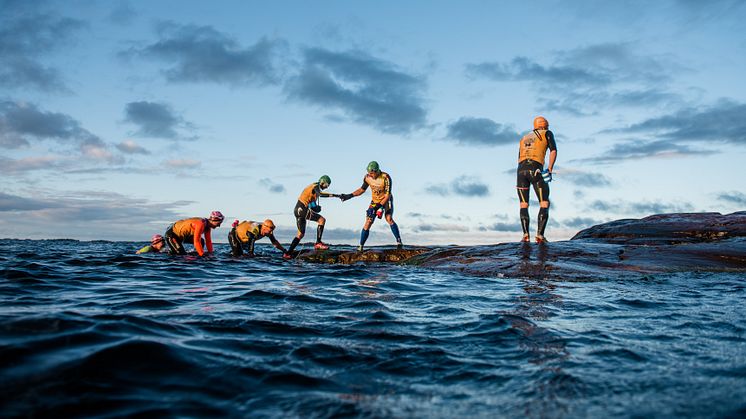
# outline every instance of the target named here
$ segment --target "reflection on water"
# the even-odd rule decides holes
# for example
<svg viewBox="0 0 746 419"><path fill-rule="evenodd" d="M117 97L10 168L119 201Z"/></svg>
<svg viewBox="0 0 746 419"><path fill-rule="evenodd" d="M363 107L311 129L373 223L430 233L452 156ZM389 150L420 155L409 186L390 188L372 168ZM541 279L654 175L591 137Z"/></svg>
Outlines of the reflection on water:
<svg viewBox="0 0 746 419"><path fill-rule="evenodd" d="M578 385L577 380L570 379L570 375L563 370L563 363L570 357L565 340L560 335L540 325L551 319L553 312L562 310L562 297L554 292L557 286L547 279L547 266L548 244L533 245L528 243L521 243L519 272L526 277L517 278L524 293L517 295L513 310L507 312L521 321L512 321L512 326L522 331L523 338L520 342L521 347L530 355L528 361L538 367L534 373L537 377L532 389L536 396L532 398L526 403L524 414L531 417L550 417L567 414L568 404L564 397Z"/></svg>
<svg viewBox="0 0 746 419"><path fill-rule="evenodd" d="M0 246L0 410L7 416L266 416L467 417L688 416L737 416L746 397L744 280L737 274L682 274L568 284L552 278L551 245L520 245L517 277L484 279L405 266L365 264L332 266L278 260L275 249L258 246L258 258L230 258L228 247L218 245L218 254L208 259L131 254L139 247L134 243L83 243L72 241L5 241Z"/></svg>

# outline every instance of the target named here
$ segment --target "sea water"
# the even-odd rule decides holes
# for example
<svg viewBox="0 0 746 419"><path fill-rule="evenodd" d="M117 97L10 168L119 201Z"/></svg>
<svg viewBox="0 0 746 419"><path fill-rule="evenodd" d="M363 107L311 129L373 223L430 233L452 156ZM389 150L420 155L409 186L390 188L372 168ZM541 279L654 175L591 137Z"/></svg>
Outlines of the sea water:
<svg viewBox="0 0 746 419"><path fill-rule="evenodd" d="M577 282L526 277L481 278L394 264L325 265L283 260L275 249L259 245L256 258L231 258L226 245L217 245L215 255L205 258L159 254L134 255L143 243L5 240L0 246L0 415L46 417L111 416L310 417L352 416L375 417L717 417L746 415L746 281L743 273L682 272Z"/></svg>

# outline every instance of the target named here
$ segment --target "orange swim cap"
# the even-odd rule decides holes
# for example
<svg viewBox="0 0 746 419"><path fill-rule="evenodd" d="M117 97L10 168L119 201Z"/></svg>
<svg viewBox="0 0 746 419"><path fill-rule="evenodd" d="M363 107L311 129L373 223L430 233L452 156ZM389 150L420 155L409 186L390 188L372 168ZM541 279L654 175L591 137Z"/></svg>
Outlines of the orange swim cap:
<svg viewBox="0 0 746 419"><path fill-rule="evenodd" d="M271 219L266 219L265 221L264 219L263 225L271 229L274 229L275 227L275 225Z"/></svg>
<svg viewBox="0 0 746 419"><path fill-rule="evenodd" d="M547 120L542 116L538 116L533 120L533 125L534 129L548 129L549 124Z"/></svg>

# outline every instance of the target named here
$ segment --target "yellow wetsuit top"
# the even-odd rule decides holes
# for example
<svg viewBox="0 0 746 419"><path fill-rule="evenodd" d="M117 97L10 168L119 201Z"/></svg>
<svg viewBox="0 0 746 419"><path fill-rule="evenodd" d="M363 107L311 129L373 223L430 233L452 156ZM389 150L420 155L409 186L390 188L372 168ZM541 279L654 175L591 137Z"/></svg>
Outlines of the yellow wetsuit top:
<svg viewBox="0 0 746 419"><path fill-rule="evenodd" d="M207 225L207 219L196 217L192 218L180 220L174 223L172 229L174 235L183 241L191 238L197 252L200 256L204 255L204 250L202 246L201 239L202 234L204 234L205 242L208 252L213 252L213 247L211 239L211 230Z"/></svg>
<svg viewBox="0 0 746 419"><path fill-rule="evenodd" d="M371 188L372 202L378 204L383 204L385 199L388 199L391 195L391 190L392 184L391 177L385 172L380 172L379 177L374 178L369 175L365 175L361 188L364 192L370 185Z"/></svg>
<svg viewBox="0 0 746 419"><path fill-rule="evenodd" d="M152 252L159 253L159 250L155 249L152 245L148 245L138 250L136 253L137 254L151 253Z"/></svg>
<svg viewBox="0 0 746 419"><path fill-rule="evenodd" d="M265 236L261 236L261 228L262 224L258 222L254 221L244 221L236 226L236 235L241 242L246 243L250 240L249 234L253 237L253 240L257 240Z"/></svg>
<svg viewBox="0 0 746 419"><path fill-rule="evenodd" d="M264 236L261 231L263 223L255 221L244 221L235 226L236 236L240 242L250 244L250 253L253 253L253 243L258 240L264 237L268 237L272 244L277 248L283 251L285 250L276 238L272 232Z"/></svg>
<svg viewBox="0 0 746 419"><path fill-rule="evenodd" d="M541 130L537 129L528 133L521 138L519 148L519 156L518 161L519 163L529 159L539 163L543 166L545 162L545 158L547 149L556 150L556 145L553 134L550 130Z"/></svg>

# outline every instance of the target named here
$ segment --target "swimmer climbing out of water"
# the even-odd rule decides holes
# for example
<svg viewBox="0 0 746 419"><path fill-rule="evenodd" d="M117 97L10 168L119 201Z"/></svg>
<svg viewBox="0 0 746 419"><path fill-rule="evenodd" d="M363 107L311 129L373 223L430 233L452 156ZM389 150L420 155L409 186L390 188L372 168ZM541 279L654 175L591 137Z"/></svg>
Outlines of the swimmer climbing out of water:
<svg viewBox="0 0 746 419"><path fill-rule="evenodd" d="M298 232L296 236L292 241L288 250L284 253L283 258L288 259L292 259L294 250L304 236L306 228L306 224L308 220L318 222L317 230L316 241L314 248L318 250L325 250L330 247L322 241L323 232L326 219L319 214L321 207L318 202L319 198L340 197L339 195L322 192L330 186L331 180L328 175L322 175L318 181L309 185L301 192L294 210Z"/></svg>
<svg viewBox="0 0 746 419"><path fill-rule="evenodd" d="M553 133L549 129L548 121L543 116L537 116L533 122L534 129L522 137L519 144L519 153L517 173L517 190L519 198L521 224L523 232L522 242L530 242L529 225L529 186L532 186L540 202L540 207L538 218L537 234L535 238L537 243L547 242L544 233L548 220L550 203L548 182L551 182L553 169L557 156L557 149ZM547 149L550 151L548 169L543 171Z"/></svg>
<svg viewBox="0 0 746 419"><path fill-rule="evenodd" d="M208 218L201 218L197 217L180 220L170 225L165 234L166 241L172 254L185 255L186 251L184 247L184 242L192 242L197 252L200 256L204 256L206 252L203 247L202 238L203 234L207 253L213 253L213 246L211 236L211 230L219 227L225 218L220 211L213 211Z"/></svg>
<svg viewBox="0 0 746 419"><path fill-rule="evenodd" d="M392 192L392 181L389 174L381 171L378 162L372 160L367 167L367 173L363 180L361 187L349 194L344 194L340 196L341 201L345 201L364 193L370 185L371 191L371 201L369 206L366 211L366 219L361 234L358 251L362 251L365 244L369 236L369 231L376 217L381 218L385 213L385 219L390 226L392 232L396 240L398 249L402 249L402 242L398 226L393 218L394 206Z"/></svg>
<svg viewBox="0 0 746 419"><path fill-rule="evenodd" d="M165 244L164 237L159 234L155 234L151 239L150 245L145 246L137 251L136 254L153 253L159 253L163 248Z"/></svg>
<svg viewBox="0 0 746 419"><path fill-rule="evenodd" d="M284 254L286 250L276 238L273 233L275 225L271 219L266 219L262 223L254 221L246 221L240 222L235 220L229 233L228 238L232 251L233 256L242 256L244 248L249 256L254 256L254 246L256 241L267 236L273 245Z"/></svg>

